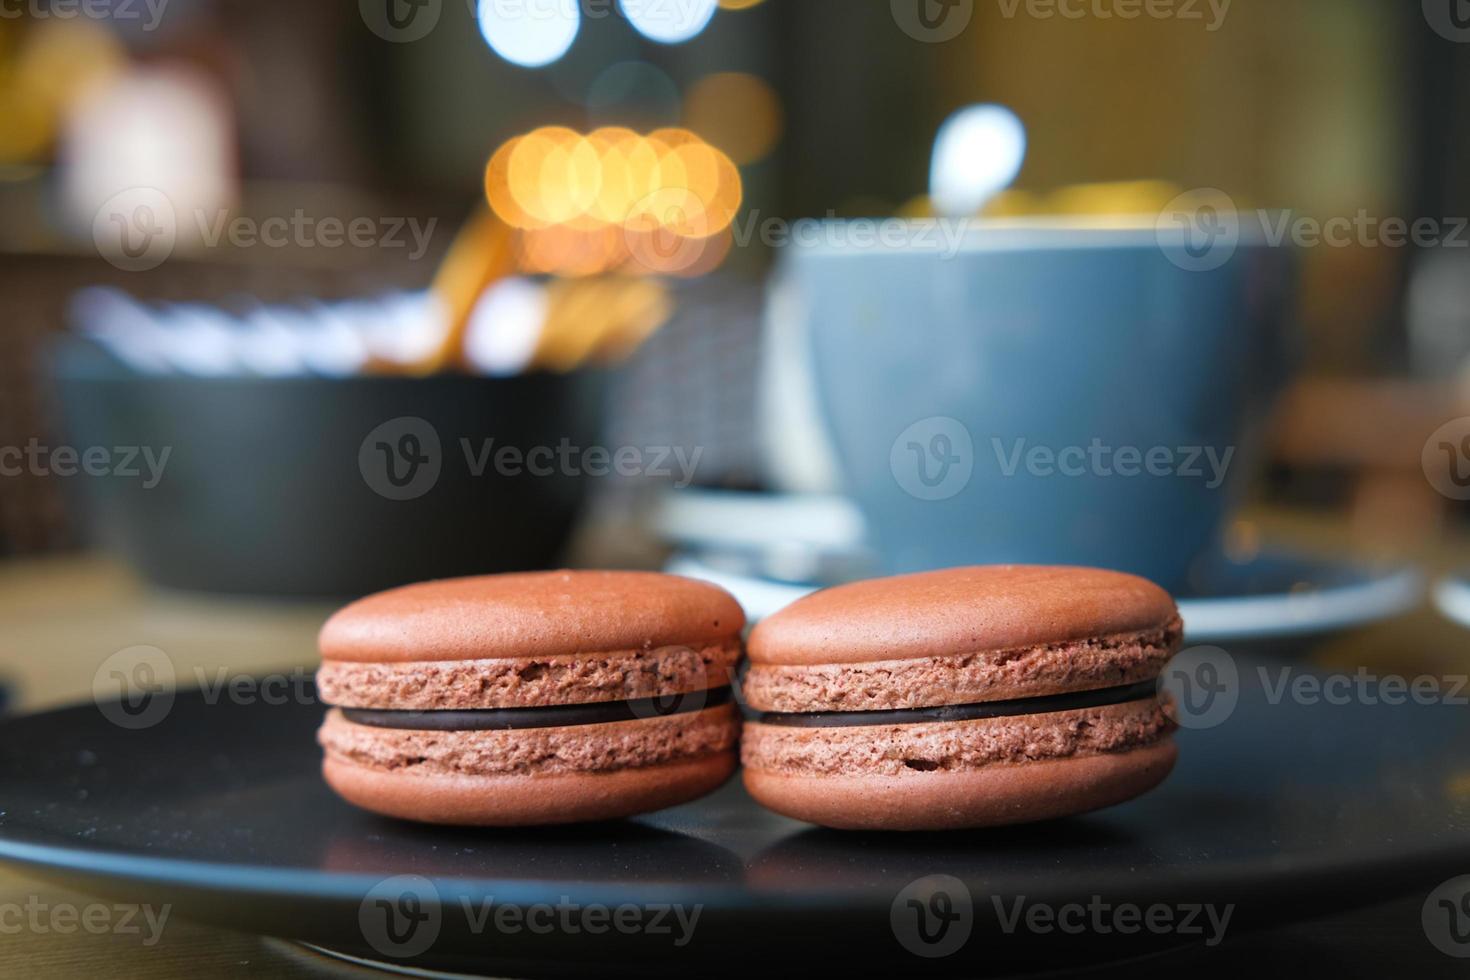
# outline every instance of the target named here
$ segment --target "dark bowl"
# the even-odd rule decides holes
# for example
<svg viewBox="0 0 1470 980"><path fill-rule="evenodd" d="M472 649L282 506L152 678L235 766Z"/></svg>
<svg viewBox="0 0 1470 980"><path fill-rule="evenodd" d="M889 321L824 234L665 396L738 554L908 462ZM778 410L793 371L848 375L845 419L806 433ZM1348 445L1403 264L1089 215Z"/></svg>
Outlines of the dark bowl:
<svg viewBox="0 0 1470 980"><path fill-rule="evenodd" d="M54 346L49 360L66 444L82 452L93 446L110 450L110 473L77 475L81 508L96 539L118 551L154 584L185 589L261 594L347 596L429 578L545 567L558 561L588 489L576 467L496 463L493 453L508 445L525 454L535 447L588 446L597 438L601 384L597 376L537 374L503 378L461 376L314 378L143 376L88 342L69 338Z"/></svg>

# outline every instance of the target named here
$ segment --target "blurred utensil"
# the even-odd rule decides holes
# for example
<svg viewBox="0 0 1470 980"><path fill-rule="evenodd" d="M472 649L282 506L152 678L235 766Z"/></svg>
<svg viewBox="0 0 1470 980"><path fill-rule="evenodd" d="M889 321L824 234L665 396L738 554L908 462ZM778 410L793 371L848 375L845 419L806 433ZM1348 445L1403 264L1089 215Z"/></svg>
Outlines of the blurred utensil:
<svg viewBox="0 0 1470 980"><path fill-rule="evenodd" d="M420 377L456 368L502 376L531 370L571 371L585 365L614 363L626 357L669 318L673 308L667 289L658 280L619 275L542 281L516 276L511 228L483 207L460 230L427 291L395 292L335 302L264 305L247 300L243 312L201 303L144 304L115 288L94 287L76 293L69 311L75 327L140 374L210 377L387 374Z"/></svg>

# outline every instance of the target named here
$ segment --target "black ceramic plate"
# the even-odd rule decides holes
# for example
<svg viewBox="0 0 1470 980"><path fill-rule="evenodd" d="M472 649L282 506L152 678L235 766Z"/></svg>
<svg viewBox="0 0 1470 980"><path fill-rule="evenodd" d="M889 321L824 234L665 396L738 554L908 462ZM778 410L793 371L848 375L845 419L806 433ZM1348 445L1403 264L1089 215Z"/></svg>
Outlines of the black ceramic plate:
<svg viewBox="0 0 1470 980"><path fill-rule="evenodd" d="M997 973L1131 955L1212 936L1206 903L1220 916L1232 905L1226 935L1430 888L1470 869L1469 712L1457 705L1271 702L1260 671L1276 685L1280 666L1238 659L1238 704L1212 728L1180 732L1181 763L1169 782L1143 799L1096 814L1021 828L917 835L850 834L816 829L764 812L735 783L705 800L637 820L576 828L508 831L422 827L374 817L339 802L317 778L317 704L214 703L181 693L161 722L142 730L120 729L90 705L0 723L0 857L112 899L172 904L177 915L315 944L380 961L502 975L738 972L815 959L842 971ZM1134 924L1152 907L1153 926Z"/></svg>

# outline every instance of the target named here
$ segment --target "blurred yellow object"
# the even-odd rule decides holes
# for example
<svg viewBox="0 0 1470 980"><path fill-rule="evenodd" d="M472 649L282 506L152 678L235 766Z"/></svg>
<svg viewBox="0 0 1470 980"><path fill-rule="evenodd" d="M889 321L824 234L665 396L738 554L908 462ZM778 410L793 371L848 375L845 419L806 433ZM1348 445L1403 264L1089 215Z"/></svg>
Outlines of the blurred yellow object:
<svg viewBox="0 0 1470 980"><path fill-rule="evenodd" d="M0 88L0 163L7 164L27 163L41 159L53 143L56 130L55 119L42 104L33 98L24 89Z"/></svg>
<svg viewBox="0 0 1470 980"><path fill-rule="evenodd" d="M1180 188L1168 182L1155 180L1082 184L1063 187L1051 192L1045 200L1044 212L1052 215L1142 217L1146 216L1150 225L1167 204L1182 192Z"/></svg>
<svg viewBox="0 0 1470 980"><path fill-rule="evenodd" d="M44 158L53 145L63 117L76 100L91 87L119 74L127 64L127 55L113 34L100 24L87 18L37 20L22 31L5 31L6 44L0 46L0 163L30 163Z"/></svg>
<svg viewBox="0 0 1470 980"><path fill-rule="evenodd" d="M464 348L472 312L486 291L515 272L518 259L524 267L541 263L558 266L574 262L573 251L582 248L581 261L596 262L604 259L596 249L622 246L622 230L608 225L593 234L561 226L515 231L488 208L480 207L459 231L437 269L430 290L444 310L445 328L441 342L431 354L415 362L372 361L369 370L422 376L452 367L472 368ZM546 288L546 312L528 369L569 371L590 363L607 363L626 357L669 317L673 307L667 290L657 281L626 276L601 276L553 280ZM615 241L589 248L588 243L598 234Z"/></svg>
<svg viewBox="0 0 1470 980"><path fill-rule="evenodd" d="M896 210L896 217L908 219L931 218L935 216L932 201L927 194L919 194L909 199Z"/></svg>
<svg viewBox="0 0 1470 980"><path fill-rule="evenodd" d="M480 207L459 231L441 262L429 289L444 307L447 328L441 344L430 356L414 364L397 366L400 370L417 376L442 370L453 363L461 363L464 338L470 314L479 298L492 284L511 273L514 267L510 229L487 208Z"/></svg>
<svg viewBox="0 0 1470 980"><path fill-rule="evenodd" d="M720 8L728 10L744 10L758 5L764 0L718 0Z"/></svg>
<svg viewBox="0 0 1470 980"><path fill-rule="evenodd" d="M985 204L982 213L986 218L1014 218L1030 216L1042 213L1042 205L1037 196L1029 192L1015 189L1008 189L998 193Z"/></svg>
<svg viewBox="0 0 1470 980"><path fill-rule="evenodd" d="M615 361L627 355L667 319L671 311L671 304L666 290L656 282L625 277L606 278L556 281L549 288L549 310L538 346L531 362L533 367L566 372L588 363Z"/></svg>
<svg viewBox="0 0 1470 980"><path fill-rule="evenodd" d="M684 120L689 127L720 148L737 164L746 164L765 158L778 142L783 125L783 114L778 96L770 85L757 76L741 72L721 72L704 76L691 87L684 101Z"/></svg>

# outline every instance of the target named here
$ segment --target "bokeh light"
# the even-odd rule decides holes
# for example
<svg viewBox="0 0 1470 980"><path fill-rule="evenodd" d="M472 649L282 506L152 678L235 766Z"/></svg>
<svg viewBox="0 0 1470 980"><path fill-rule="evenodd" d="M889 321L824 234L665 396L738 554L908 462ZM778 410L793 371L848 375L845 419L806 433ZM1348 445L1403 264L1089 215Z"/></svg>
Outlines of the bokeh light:
<svg viewBox="0 0 1470 980"><path fill-rule="evenodd" d="M744 72L722 72L704 76L690 88L684 102L684 123L726 153L737 164L753 163L767 156L779 140L783 125L783 114L778 96L772 87L759 77Z"/></svg>
<svg viewBox="0 0 1470 980"><path fill-rule="evenodd" d="M491 157L485 171L486 198L498 217L518 231L517 262L522 271L577 277L624 270L637 274L697 274L718 264L730 248L730 227L744 197L739 170L729 156L688 129L668 127L643 135L624 127L603 127L584 135L562 127L543 127L504 142Z"/></svg>
<svg viewBox="0 0 1470 980"><path fill-rule="evenodd" d="M492 50L509 62L525 67L540 67L557 61L569 50L578 33L581 19L580 5L574 0L478 0L477 18L481 34Z"/></svg>
<svg viewBox="0 0 1470 980"><path fill-rule="evenodd" d="M942 123L935 140L931 165L930 192L936 210L941 214L971 215L980 210L988 199L1008 187L1018 174L1025 158L1026 136L1024 125L1012 111L1002 106L985 104L967 107L954 113Z"/></svg>
<svg viewBox="0 0 1470 980"><path fill-rule="evenodd" d="M545 288L534 281L521 277L509 277L494 284L481 295L470 313L464 341L464 356L471 366L492 375L506 375L518 373L528 365L534 355L548 313L548 299Z"/></svg>
<svg viewBox="0 0 1470 980"><path fill-rule="evenodd" d="M623 14L638 32L649 39L660 43L675 44L690 40L701 32L709 22L719 5L716 0L618 0Z"/></svg>

